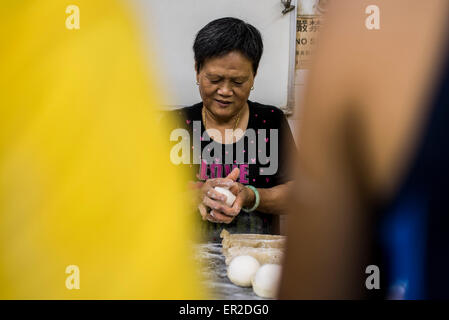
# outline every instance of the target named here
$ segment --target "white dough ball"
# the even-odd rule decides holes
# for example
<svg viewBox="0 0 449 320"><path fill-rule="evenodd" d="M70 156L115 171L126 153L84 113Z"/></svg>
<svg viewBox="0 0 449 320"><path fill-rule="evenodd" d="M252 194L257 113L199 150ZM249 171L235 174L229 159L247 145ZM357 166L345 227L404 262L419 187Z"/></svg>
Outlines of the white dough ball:
<svg viewBox="0 0 449 320"><path fill-rule="evenodd" d="M226 205L230 206L231 208L236 198L236 196L229 190L225 188L219 187L215 187L214 189L218 192L225 195L227 197L226 201Z"/></svg>
<svg viewBox="0 0 449 320"><path fill-rule="evenodd" d="M256 273L260 266L258 260L251 256L244 255L238 256L233 259L228 267L227 274L231 282L239 286L246 287L250 287L252 279Z"/></svg>
<svg viewBox="0 0 449 320"><path fill-rule="evenodd" d="M253 291L259 296L265 298L275 298L277 294L280 282L281 274L282 269L280 265L276 264L265 264L259 268L252 281Z"/></svg>

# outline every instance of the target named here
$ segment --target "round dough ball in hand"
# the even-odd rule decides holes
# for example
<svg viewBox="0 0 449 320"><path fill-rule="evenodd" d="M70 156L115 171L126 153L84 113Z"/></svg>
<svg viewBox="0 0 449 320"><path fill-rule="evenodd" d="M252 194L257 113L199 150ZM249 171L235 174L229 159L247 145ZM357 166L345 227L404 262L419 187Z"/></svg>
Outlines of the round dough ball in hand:
<svg viewBox="0 0 449 320"><path fill-rule="evenodd" d="M239 286L246 287L250 287L252 279L256 273L260 266L260 263L254 257L250 256L245 256L241 255L243 256L238 256L233 259L230 264L227 271L228 278L232 281L231 282Z"/></svg>
<svg viewBox="0 0 449 320"><path fill-rule="evenodd" d="M282 269L280 265L276 264L266 264L260 267L252 280L253 289L256 294L261 297L266 298L275 298L279 287Z"/></svg>
<svg viewBox="0 0 449 320"><path fill-rule="evenodd" d="M226 197L227 198L225 203L230 207L232 207L233 204L236 198L236 197L230 190L220 187L215 187L214 189L218 192L225 195Z"/></svg>

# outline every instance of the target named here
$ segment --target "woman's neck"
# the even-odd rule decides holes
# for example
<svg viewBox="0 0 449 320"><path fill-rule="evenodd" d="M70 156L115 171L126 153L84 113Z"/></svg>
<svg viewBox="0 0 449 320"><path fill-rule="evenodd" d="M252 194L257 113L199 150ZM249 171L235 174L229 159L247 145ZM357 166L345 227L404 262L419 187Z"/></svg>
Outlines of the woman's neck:
<svg viewBox="0 0 449 320"><path fill-rule="evenodd" d="M231 129L236 129L241 127L241 121L249 112L249 107L247 102L242 109L238 111L229 118L228 119L224 119L217 117L211 112L203 106L204 114L207 125L207 130L212 128L220 130Z"/></svg>
<svg viewBox="0 0 449 320"><path fill-rule="evenodd" d="M234 115L231 120L219 122L212 118L212 114L203 107L204 116L205 124L203 120L203 123L208 133L211 138L215 141L221 143L232 143L238 141L242 136L246 130L248 125L249 119L249 107L247 102L244 107L240 110L240 114L238 114L238 123L237 121L237 117ZM208 129L213 129L218 130L220 134L216 136L216 132L210 130Z"/></svg>

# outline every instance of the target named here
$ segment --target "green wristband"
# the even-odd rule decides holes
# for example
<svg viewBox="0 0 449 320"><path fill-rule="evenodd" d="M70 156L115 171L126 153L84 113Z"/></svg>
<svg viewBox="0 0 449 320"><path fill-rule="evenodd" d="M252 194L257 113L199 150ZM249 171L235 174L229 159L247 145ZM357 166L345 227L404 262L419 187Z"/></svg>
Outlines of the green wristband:
<svg viewBox="0 0 449 320"><path fill-rule="evenodd" d="M245 212L251 212L255 211L258 207L260 203L260 196L258 191L255 187L251 185L250 185L245 186L249 188L254 191L255 197L255 202L254 206L250 209L246 209L242 207L242 210Z"/></svg>

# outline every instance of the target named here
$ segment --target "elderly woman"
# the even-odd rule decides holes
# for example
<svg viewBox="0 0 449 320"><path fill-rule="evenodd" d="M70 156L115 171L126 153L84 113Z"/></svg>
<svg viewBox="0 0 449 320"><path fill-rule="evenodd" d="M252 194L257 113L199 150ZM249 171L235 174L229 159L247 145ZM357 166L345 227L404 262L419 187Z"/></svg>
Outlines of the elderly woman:
<svg viewBox="0 0 449 320"><path fill-rule="evenodd" d="M222 18L211 22L198 32L194 44L195 66L197 82L202 101L198 104L175 111L192 138L189 150L193 152L193 161L190 165L196 174L198 197L197 201L199 213L204 221L204 236L209 240L218 241L221 230L225 228L231 232L246 233L260 233L279 234L279 215L284 213L290 179L287 167L287 155L295 150L294 141L284 114L279 108L247 100L253 87L263 49L261 34L255 27L235 18ZM217 187L228 189L236 196L235 202L226 204L227 197L213 188Z"/></svg>

